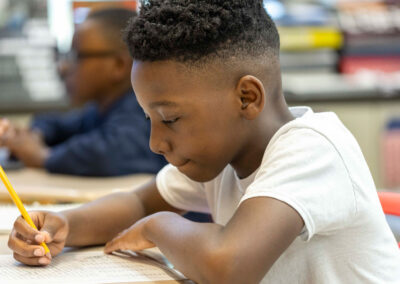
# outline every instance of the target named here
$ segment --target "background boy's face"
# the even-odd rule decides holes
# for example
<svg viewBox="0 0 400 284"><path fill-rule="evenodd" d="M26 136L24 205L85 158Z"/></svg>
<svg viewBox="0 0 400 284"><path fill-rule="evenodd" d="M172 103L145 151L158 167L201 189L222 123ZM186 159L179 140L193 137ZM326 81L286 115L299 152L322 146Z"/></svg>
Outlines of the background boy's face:
<svg viewBox="0 0 400 284"><path fill-rule="evenodd" d="M97 100L112 88L111 80L112 56L115 52L115 47L102 34L102 25L93 20L87 20L78 27L73 38L71 53L68 59L60 62L60 72L65 82L67 91L71 98L73 103L78 104L82 104L91 101Z"/></svg>
<svg viewBox="0 0 400 284"><path fill-rule="evenodd" d="M184 65L171 61L160 61L158 62L135 62L132 69L132 84L138 100L144 111L151 121L151 131L150 146L153 152L163 154L168 161L191 179L202 182L210 180L217 176L237 155L241 146L240 131L240 118L237 109L240 104L234 94L235 86L214 76L208 71L189 71Z"/></svg>

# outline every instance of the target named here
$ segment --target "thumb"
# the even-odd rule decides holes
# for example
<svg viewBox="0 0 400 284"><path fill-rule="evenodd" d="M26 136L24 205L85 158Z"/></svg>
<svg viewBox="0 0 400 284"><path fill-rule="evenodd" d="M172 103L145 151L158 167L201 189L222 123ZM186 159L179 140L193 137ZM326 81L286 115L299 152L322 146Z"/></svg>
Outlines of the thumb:
<svg viewBox="0 0 400 284"><path fill-rule="evenodd" d="M35 237L36 241L44 242L46 243L50 243L53 241L54 237L57 232L59 228L58 226L55 226L49 222L45 222L42 227L39 231L40 234L39 234Z"/></svg>
<svg viewBox="0 0 400 284"><path fill-rule="evenodd" d="M39 243L45 242L46 243L51 243L53 239L52 235L47 231L45 229L41 229L37 235L35 236L35 240Z"/></svg>

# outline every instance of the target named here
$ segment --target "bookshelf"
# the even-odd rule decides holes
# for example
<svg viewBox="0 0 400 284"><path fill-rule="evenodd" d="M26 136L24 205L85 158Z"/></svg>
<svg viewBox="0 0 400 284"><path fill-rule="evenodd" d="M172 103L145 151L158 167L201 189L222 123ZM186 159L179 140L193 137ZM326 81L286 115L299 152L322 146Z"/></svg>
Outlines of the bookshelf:
<svg viewBox="0 0 400 284"><path fill-rule="evenodd" d="M316 111L334 111L357 139L367 161L378 188L385 188L382 151L382 138L387 122L394 117L400 117L400 26L397 19L400 14L400 2L387 0L347 0L327 1L284 0L278 1L282 6L279 13L271 13L278 25L281 37L281 60L283 89L289 105L309 105Z"/></svg>

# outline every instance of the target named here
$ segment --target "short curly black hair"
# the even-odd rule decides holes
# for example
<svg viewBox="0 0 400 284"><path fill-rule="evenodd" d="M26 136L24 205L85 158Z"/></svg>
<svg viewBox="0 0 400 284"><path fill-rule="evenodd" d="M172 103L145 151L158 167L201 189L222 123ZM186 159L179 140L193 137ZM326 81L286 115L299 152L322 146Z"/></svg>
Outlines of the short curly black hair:
<svg viewBox="0 0 400 284"><path fill-rule="evenodd" d="M134 59L144 61L174 60L180 62L194 62L212 58L218 58L222 59L235 58L241 59L248 58L257 58L261 56L270 56L279 57L279 50L280 44L278 31L274 23L264 8L262 0L147 0L142 2L139 16L131 20L125 30L125 40Z"/></svg>

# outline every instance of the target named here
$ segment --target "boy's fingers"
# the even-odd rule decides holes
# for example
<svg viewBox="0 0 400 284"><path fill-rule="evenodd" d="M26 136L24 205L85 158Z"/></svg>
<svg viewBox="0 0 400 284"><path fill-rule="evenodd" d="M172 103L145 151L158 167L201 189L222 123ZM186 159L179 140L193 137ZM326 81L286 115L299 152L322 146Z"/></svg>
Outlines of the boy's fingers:
<svg viewBox="0 0 400 284"><path fill-rule="evenodd" d="M8 243L8 247L12 250L17 254L23 257L38 257L45 256L45 253L44 248L39 245L30 245L17 237L17 234L14 230L10 235Z"/></svg>
<svg viewBox="0 0 400 284"><path fill-rule="evenodd" d="M9 120L5 118L0 118L0 124L9 123Z"/></svg>
<svg viewBox="0 0 400 284"><path fill-rule="evenodd" d="M9 127L9 123L8 121L4 119L0 119L0 146L4 146L6 133Z"/></svg>
<svg viewBox="0 0 400 284"><path fill-rule="evenodd" d="M41 243L43 242L48 243L52 241L53 240L53 236L56 232L57 230L54 226L48 225L45 224L41 230L39 231L33 228L20 216L15 222L14 224L14 228L17 233L17 234L22 236L18 238L25 240L23 241L31 241L34 243Z"/></svg>
<svg viewBox="0 0 400 284"><path fill-rule="evenodd" d="M117 250L121 249L119 245L119 240L120 240L119 236L106 243L104 250L105 253L110 253Z"/></svg>
<svg viewBox="0 0 400 284"><path fill-rule="evenodd" d="M13 255L16 260L22 263L33 266L44 266L50 264L51 260L49 258L45 257L25 257L16 253L13 254L15 255Z"/></svg>
<svg viewBox="0 0 400 284"><path fill-rule="evenodd" d="M1 135L2 131L6 131L8 128L10 124L8 120L6 119L0 119L0 133Z"/></svg>
<svg viewBox="0 0 400 284"><path fill-rule="evenodd" d="M25 239L31 240L33 241L37 239L35 238L39 233L38 231L33 228L20 216L21 217L18 217L14 223L14 228L18 234L22 235Z"/></svg>
<svg viewBox="0 0 400 284"><path fill-rule="evenodd" d="M11 129L11 125L9 121L5 119L1 120L0 121L0 136L5 134L6 133Z"/></svg>
<svg viewBox="0 0 400 284"><path fill-rule="evenodd" d="M43 236L43 240L42 241L49 243L53 241L54 237L60 229L61 228L61 224L57 222L46 222L46 220L43 226L40 230L41 236Z"/></svg>
<svg viewBox="0 0 400 284"><path fill-rule="evenodd" d="M126 234L129 233L129 230L125 230L121 232L120 232L115 238L110 241L106 243L104 250L105 253L110 253L117 250L126 249L133 249L132 247L132 243L128 241L125 240Z"/></svg>
<svg viewBox="0 0 400 284"><path fill-rule="evenodd" d="M52 234L51 234L44 229L39 231L42 233L40 234L38 234L35 239L38 240L42 240L39 242L43 242L48 243L52 242L53 239Z"/></svg>

